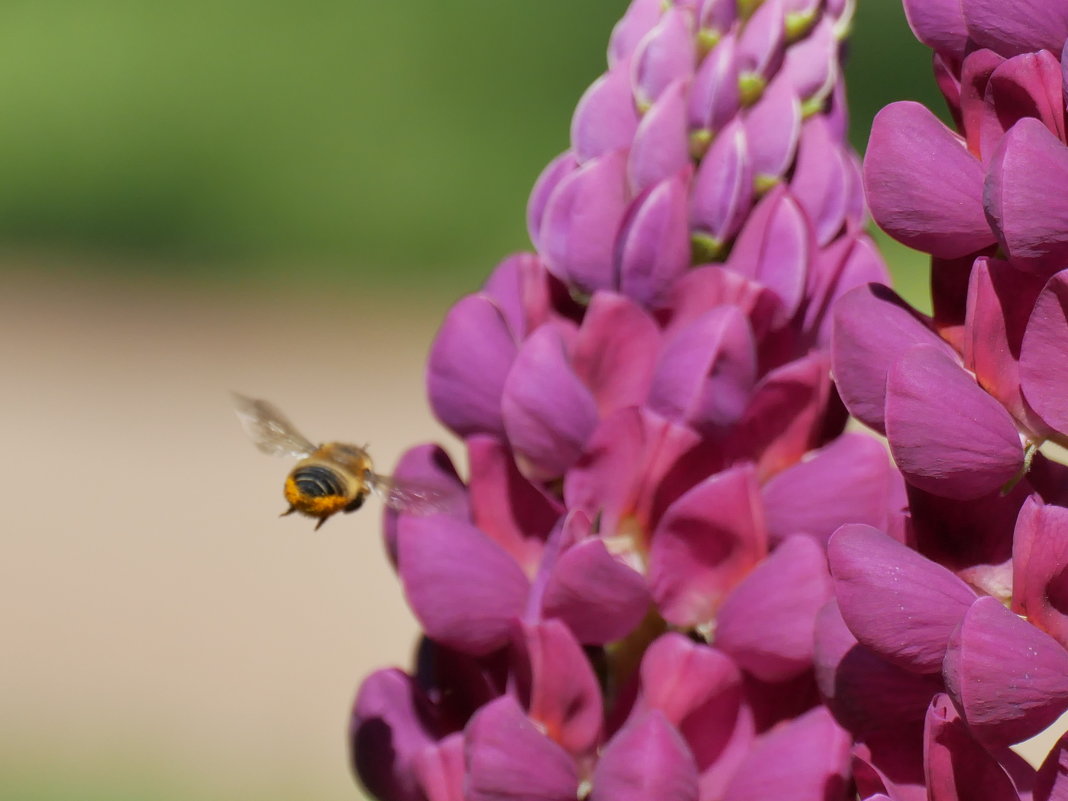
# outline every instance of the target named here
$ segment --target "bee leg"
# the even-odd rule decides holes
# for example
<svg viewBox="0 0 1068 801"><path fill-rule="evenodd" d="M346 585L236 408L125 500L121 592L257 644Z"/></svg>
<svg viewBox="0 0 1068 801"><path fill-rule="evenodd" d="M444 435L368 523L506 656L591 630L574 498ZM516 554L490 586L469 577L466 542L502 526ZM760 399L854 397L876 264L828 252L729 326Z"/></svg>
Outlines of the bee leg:
<svg viewBox="0 0 1068 801"><path fill-rule="evenodd" d="M321 526L325 523L328 518L329 517L321 517L313 530L318 531Z"/></svg>
<svg viewBox="0 0 1068 801"><path fill-rule="evenodd" d="M291 506L285 511L278 516L282 517L287 516L297 511L296 507Z"/></svg>

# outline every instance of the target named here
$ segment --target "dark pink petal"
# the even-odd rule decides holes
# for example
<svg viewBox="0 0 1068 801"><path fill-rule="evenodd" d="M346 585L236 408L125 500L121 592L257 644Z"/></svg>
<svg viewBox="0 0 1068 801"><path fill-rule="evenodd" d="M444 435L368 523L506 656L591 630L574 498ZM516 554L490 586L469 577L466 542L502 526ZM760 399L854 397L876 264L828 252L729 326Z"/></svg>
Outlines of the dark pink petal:
<svg viewBox="0 0 1068 801"><path fill-rule="evenodd" d="M577 106L571 121L571 146L576 158L581 163L629 145L637 129L639 120L629 80L629 71L624 65L609 71L596 80L584 93Z"/></svg>
<svg viewBox="0 0 1068 801"><path fill-rule="evenodd" d="M766 479L794 464L816 445L830 390L829 361L825 353L815 351L809 355L771 371L757 384L748 408L734 431L726 448L737 458L749 458L756 461L759 475Z"/></svg>
<svg viewBox="0 0 1068 801"><path fill-rule="evenodd" d="M771 291L757 282L715 265L694 268L679 280L673 288L670 307L673 313L666 331L671 332L684 326L718 306L728 305L736 307L748 317L758 342L774 329L775 321L785 318L780 301Z"/></svg>
<svg viewBox="0 0 1068 801"><path fill-rule="evenodd" d="M465 801L464 794L465 769L464 762L464 736L458 732L445 738L438 743L423 750L416 756L414 767L416 775L428 801Z"/></svg>
<svg viewBox="0 0 1068 801"><path fill-rule="evenodd" d="M829 349L832 341L833 321L832 311L839 299L855 288L871 283L887 285L890 281L886 263L868 234L856 233L841 236L818 253L814 267L809 270L810 281L809 302L805 310L805 329L820 347ZM855 216L860 219L865 213L862 206Z"/></svg>
<svg viewBox="0 0 1068 801"><path fill-rule="evenodd" d="M767 559L758 565L728 595L718 613L715 635L715 645L732 657L736 664L762 681L775 682L793 678L811 667L816 615L833 593L822 546L809 536L795 535L781 543Z"/></svg>
<svg viewBox="0 0 1068 801"><path fill-rule="evenodd" d="M536 182L528 199L527 212L527 221L528 233L536 249L541 249L540 235L546 206L554 191L564 178L575 172L580 167L574 154L569 150L558 156L545 167Z"/></svg>
<svg viewBox="0 0 1068 801"><path fill-rule="evenodd" d="M1065 357L1065 344L1068 340L1068 271L1062 271L1048 281L1040 294L1031 315L1024 335L1020 361L1020 375L1024 393L1028 402L1045 421L1059 432L1068 434L1068 361Z"/></svg>
<svg viewBox="0 0 1068 801"><path fill-rule="evenodd" d="M683 8L671 7L662 16L656 26L639 43L634 53L632 69L636 96L640 108L646 108L655 102L666 88L676 80L692 77L696 61L695 43L688 13Z"/></svg>
<svg viewBox="0 0 1068 801"><path fill-rule="evenodd" d="M873 217L885 231L904 244L940 257L952 258L980 250L996 241L983 210L983 171L980 162L967 151L962 141L939 121L930 110L916 102L902 101L887 106L876 115L864 163L864 176Z"/></svg>
<svg viewBox="0 0 1068 801"><path fill-rule="evenodd" d="M1014 265L1047 277L1068 264L1068 200L1062 190L1068 180L1068 148L1039 121L1031 117L1019 120L1005 135L991 159L991 166L984 189L984 203L992 225L1009 259Z"/></svg>
<svg viewBox="0 0 1068 801"><path fill-rule="evenodd" d="M396 669L377 671L365 680L361 686L353 708L349 734L353 766L361 782L368 792L385 801L422 801L423 797L413 770L413 764L418 754L436 740L437 724L429 701L413 679Z"/></svg>
<svg viewBox="0 0 1068 801"><path fill-rule="evenodd" d="M493 299L517 340L522 340L530 332L547 320L551 313L551 294L550 277L541 261L534 253L519 253L502 260L484 284L483 293Z"/></svg>
<svg viewBox="0 0 1068 801"><path fill-rule="evenodd" d="M909 349L891 369L887 381L886 430L892 453L900 469L910 483L934 494L957 499L977 498L1003 486L1019 472L1023 464L1023 453L1015 423L1002 406L976 384L974 378L939 348L921 344Z"/></svg>
<svg viewBox="0 0 1068 801"><path fill-rule="evenodd" d="M674 175L690 163L689 142L687 124L687 83L680 79L667 86L656 101L644 114L631 142L628 163L628 178L632 194L637 195L649 187Z"/></svg>
<svg viewBox="0 0 1068 801"><path fill-rule="evenodd" d="M922 723L931 698L943 689L941 674L918 674L893 665L858 643L842 619L836 602L832 600L826 604L817 616L814 639L814 664L817 682L824 702L838 721L859 739L868 739L874 733L882 731L900 732L902 728Z"/></svg>
<svg viewBox="0 0 1068 801"><path fill-rule="evenodd" d="M596 538L577 544L564 552L551 572L544 595L542 613L546 618L558 618L566 623L580 642L588 644L604 644L623 638L637 627L647 613L651 600L643 576L610 553L601 539Z"/></svg>
<svg viewBox="0 0 1068 801"><path fill-rule="evenodd" d="M986 90L986 103L991 109L984 117L991 129L984 133L983 153L989 154L997 144L996 139L1023 117L1035 117L1055 136L1063 142L1065 134L1065 109L1060 61L1048 50L1035 53L1025 53L1006 60L991 73ZM989 136L991 140L988 148L985 139Z"/></svg>
<svg viewBox="0 0 1068 801"><path fill-rule="evenodd" d="M939 694L932 701L927 716L924 735L925 745L925 769L931 801L1018 801L1019 797L1011 780L1004 770L979 742L974 739L945 694Z"/></svg>
<svg viewBox="0 0 1068 801"><path fill-rule="evenodd" d="M1020 385L1019 359L1026 325L1043 284L1042 278L1014 268L1006 262L982 257L975 261L968 290L967 314L964 332L964 366L974 373L979 384L1002 404L1018 421L1025 422L1034 430L1039 431L1043 426L1030 410L1023 397Z"/></svg>
<svg viewBox="0 0 1068 801"><path fill-rule="evenodd" d="M648 647L641 664L642 708L659 710L672 725L679 726L696 713L706 713L708 704L714 701L719 705L732 706L736 715L740 697L729 701L740 690L741 674L730 658L720 651L694 642L684 635L672 632L660 636Z"/></svg>
<svg viewBox="0 0 1068 801"><path fill-rule="evenodd" d="M619 149L590 160L561 179L546 200L541 224L535 241L550 271L562 280L571 283L588 292L604 288L611 288L614 282L613 253L615 238L628 203L626 184L626 152Z"/></svg>
<svg viewBox="0 0 1068 801"><path fill-rule="evenodd" d="M694 181L690 210L690 225L698 232L712 238L716 246L723 246L737 233L753 202L753 178L744 131L740 122L734 122L718 134L699 165Z"/></svg>
<svg viewBox="0 0 1068 801"><path fill-rule="evenodd" d="M968 36L960 0L904 0L905 13L911 29L920 41L933 49L959 59L963 57Z"/></svg>
<svg viewBox="0 0 1068 801"><path fill-rule="evenodd" d="M777 71L782 62L783 57L785 29L785 13L781 0L764 0L746 23L739 38L737 58L742 75L755 75L767 80Z"/></svg>
<svg viewBox="0 0 1068 801"><path fill-rule="evenodd" d="M473 513L472 523L510 554L520 566L532 573L541 556L545 540L562 511L560 504L530 482L519 473L511 452L505 443L489 436L474 436L466 440L470 468L469 491Z"/></svg>
<svg viewBox="0 0 1068 801"><path fill-rule="evenodd" d="M663 8L660 0L632 0L622 18L616 23L611 36L608 52L610 64L614 67L621 62L629 59L640 41L659 21Z"/></svg>
<svg viewBox="0 0 1068 801"><path fill-rule="evenodd" d="M621 292L650 307L662 300L667 290L690 266L691 248L688 224L688 201L691 169L687 167L675 175L651 187L642 195L637 198L628 210L619 234L618 249L618 281Z"/></svg>
<svg viewBox="0 0 1068 801"><path fill-rule="evenodd" d="M1068 801L1068 735L1063 735L1046 757L1039 770L1034 788L1034 801Z"/></svg>
<svg viewBox="0 0 1068 801"><path fill-rule="evenodd" d="M714 136L737 115L741 103L738 81L738 68L736 60L736 42L733 35L726 35L702 61L692 82L689 99L689 126L695 130L705 130ZM734 2L718 4L734 8Z"/></svg>
<svg viewBox="0 0 1068 801"><path fill-rule="evenodd" d="M394 477L414 486L427 487L437 493L440 512L465 521L470 519L470 505L466 490L450 458L440 446L429 444L408 449L402 456L393 472ZM404 514L387 506L383 515L383 528L387 551L392 562L396 563L396 543L398 528Z"/></svg>
<svg viewBox="0 0 1068 801"><path fill-rule="evenodd" d="M652 592L665 619L678 626L692 626L711 621L723 598L766 553L766 534L755 475L751 467L738 467L712 476L689 491L668 508L653 535L648 573Z"/></svg>
<svg viewBox="0 0 1068 801"><path fill-rule="evenodd" d="M861 798L869 799L871 793L882 792L893 801L930 801L927 792L923 764L923 734L921 725L915 729L891 731L869 736L862 742L858 742L853 749L853 776Z"/></svg>
<svg viewBox="0 0 1068 801"><path fill-rule="evenodd" d="M780 187L766 195L752 211L732 250L727 266L744 276L757 281L772 290L781 301L783 314L789 316L795 311L803 299L809 261L815 244L810 224L797 203L784 188Z"/></svg>
<svg viewBox="0 0 1068 801"><path fill-rule="evenodd" d="M1013 538L1013 611L1048 633L1068 648L1068 510L1061 506L1045 505L1032 496L1023 506L1018 517Z"/></svg>
<svg viewBox="0 0 1068 801"><path fill-rule="evenodd" d="M679 733L665 719L659 712L652 711L631 722L616 734L603 751L593 775L593 788L589 801L698 801L697 772L693 757Z"/></svg>
<svg viewBox="0 0 1068 801"><path fill-rule="evenodd" d="M597 411L594 399L575 374L568 362L564 332L557 326L549 324L540 328L527 339L518 354L504 384L501 405L508 438L532 477L549 478L562 475L578 456L587 438L597 423Z"/></svg>
<svg viewBox="0 0 1068 801"><path fill-rule="evenodd" d="M1019 0L1013 4L1013 14L1006 14L1004 6L997 0L964 0L961 4L969 36L981 47L987 47L1005 56L1042 49L1059 52L1068 36L1068 9L1059 3L1048 0Z"/></svg>
<svg viewBox="0 0 1068 801"><path fill-rule="evenodd" d="M465 756L468 771L466 801L575 801L579 780L574 762L564 749L540 732L526 716L511 696L504 696L482 708L472 719L465 730L466 743Z"/></svg>
<svg viewBox="0 0 1068 801"><path fill-rule="evenodd" d="M735 306L722 306L713 309L684 327L676 330L664 345L656 368L648 401L648 408L670 419L690 424L699 430L722 430L733 424L745 411L757 374L756 344L747 319Z"/></svg>
<svg viewBox="0 0 1068 801"><path fill-rule="evenodd" d="M620 408L642 405L648 395L656 360L660 350L660 333L655 320L642 308L626 297L612 293L598 292L591 299L572 350L571 361L574 371L593 394L602 417Z"/></svg>
<svg viewBox="0 0 1068 801"><path fill-rule="evenodd" d="M941 668L950 636L975 599L975 593L950 571L869 526L848 524L834 534L828 544L828 561L842 617L858 641L891 663L917 673L937 673Z"/></svg>
<svg viewBox="0 0 1068 801"><path fill-rule="evenodd" d="M772 731L755 746L730 783L724 796L724 801L767 801L771 799L802 799L814 801L838 801L845 798L849 785L849 769L852 740L848 733L839 727L825 708L819 707Z"/></svg>
<svg viewBox="0 0 1068 801"><path fill-rule="evenodd" d="M818 245L825 247L841 229L845 221L848 183L845 157L840 140L833 138L826 122L821 116L815 116L806 121L802 128L795 171L790 184L792 193L813 224Z"/></svg>
<svg viewBox="0 0 1068 801"><path fill-rule="evenodd" d="M959 69L959 84L956 89L959 95L961 125L970 152L987 162L998 141L986 141L988 149L983 149L983 131L997 126L997 109L987 101L987 87L990 76L997 67L1004 63L1005 59L992 51L983 49L971 52L964 59ZM1003 132L1001 129L997 134L998 140ZM994 116L993 125L989 119Z"/></svg>
<svg viewBox="0 0 1068 801"><path fill-rule="evenodd" d="M398 538L399 570L408 600L428 636L458 650L477 655L486 654L507 642L513 621L523 613L530 584L514 560L499 546L473 526L442 515L407 518Z"/></svg>
<svg viewBox="0 0 1068 801"><path fill-rule="evenodd" d="M894 483L900 481L882 444L870 436L848 432L811 457L781 472L764 485L763 491L769 534L774 543L792 534L804 533L824 542L842 525L849 523L863 523L882 529L887 525Z"/></svg>
<svg viewBox="0 0 1068 801"><path fill-rule="evenodd" d="M792 164L798 143L802 121L800 103L788 78L780 75L766 89L758 102L749 110L744 120L750 163L757 186L767 187L778 181ZM771 5L770 1L764 3L764 8Z"/></svg>
<svg viewBox="0 0 1068 801"><path fill-rule="evenodd" d="M449 311L432 345L427 371L427 379L430 402L437 417L447 426L461 436L477 433L503 434L500 404L504 382L516 355L516 341L502 312L487 295L477 294L462 299Z"/></svg>
<svg viewBox="0 0 1068 801"><path fill-rule="evenodd" d="M600 740L603 710L600 686L588 658L565 624L559 621L551 620L522 626L521 649L529 674L524 694L529 698L528 715L541 731L577 758L594 750Z"/></svg>
<svg viewBox="0 0 1068 801"><path fill-rule="evenodd" d="M1051 724L1068 706L1068 652L1052 638L1010 612L995 598L987 596L974 601L950 641L943 672L947 689L974 735L988 747L1014 744L1034 736Z"/></svg>

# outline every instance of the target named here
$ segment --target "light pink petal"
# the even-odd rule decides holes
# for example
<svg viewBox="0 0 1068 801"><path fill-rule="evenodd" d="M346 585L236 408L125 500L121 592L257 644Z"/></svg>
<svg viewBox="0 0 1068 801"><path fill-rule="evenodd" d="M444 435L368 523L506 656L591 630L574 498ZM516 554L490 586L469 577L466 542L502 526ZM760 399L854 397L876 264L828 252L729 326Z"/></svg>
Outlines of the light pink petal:
<svg viewBox="0 0 1068 801"><path fill-rule="evenodd" d="M416 756L414 767L415 773L428 801L465 801L464 794L465 769L464 762L464 742L463 735L457 732L445 738L436 744L425 749Z"/></svg>
<svg viewBox="0 0 1068 801"><path fill-rule="evenodd" d="M1068 180L1068 148L1037 119L1025 118L1016 123L1005 135L991 159L991 167L984 187L984 204L992 225L1009 259L1014 265L1048 277L1068 264L1068 199L1062 190Z"/></svg>
<svg viewBox="0 0 1068 801"><path fill-rule="evenodd" d="M975 598L975 593L950 571L869 526L849 525L842 527L828 542L828 561L842 617L858 641L891 663L917 673L937 673L941 668L949 639Z"/></svg>
<svg viewBox="0 0 1068 801"><path fill-rule="evenodd" d="M833 594L822 546L809 536L794 535L783 542L738 585L730 592L717 614L715 645L732 657L736 664L762 681L775 682L790 679L811 668L816 615Z"/></svg>
<svg viewBox="0 0 1068 801"><path fill-rule="evenodd" d="M402 456L393 472L393 476L412 485L429 488L437 495L437 510L463 521L470 520L470 506L467 492L449 456L440 446L428 444L409 449ZM404 513L388 507L383 512L383 530L387 551L392 562L396 565L396 542L399 528L403 523Z"/></svg>
<svg viewBox="0 0 1068 801"><path fill-rule="evenodd" d="M755 746L730 783L724 796L724 801L764 801L789 798L816 801L844 798L848 788L851 740L850 735L838 726L825 708L818 707L792 721L771 731Z"/></svg>
<svg viewBox="0 0 1068 801"><path fill-rule="evenodd" d="M571 146L576 158L581 163L629 145L638 127L639 118L635 105L630 83L629 69L624 64L600 76L584 93L577 106L571 121Z"/></svg>
<svg viewBox="0 0 1068 801"><path fill-rule="evenodd" d="M1068 433L1068 361L1065 357L1065 344L1068 340L1068 269L1051 278L1040 294L1031 315L1024 335L1020 361L1020 374L1024 395L1036 412L1051 426L1061 433Z"/></svg>
<svg viewBox="0 0 1068 801"><path fill-rule="evenodd" d="M558 618L566 623L580 642L588 644L604 644L623 638L638 626L647 613L651 600L643 576L608 552L602 539L594 538L578 544L565 551L551 572L544 595L542 613L546 618Z"/></svg>
<svg viewBox="0 0 1068 801"><path fill-rule="evenodd" d="M580 167L574 154L569 150L558 156L545 167L536 182L528 199L527 212L527 221L528 233L535 248L541 249L541 230L547 203L558 185L568 176L575 172Z"/></svg>
<svg viewBox="0 0 1068 801"><path fill-rule="evenodd" d="M738 45L738 59L741 73L759 76L766 80L776 72L781 64L783 57L785 30L785 11L781 0L765 0L759 6L746 23L739 38Z"/></svg>
<svg viewBox="0 0 1068 801"><path fill-rule="evenodd" d="M512 697L503 696L481 709L471 720L465 731L466 744L465 755L468 774L465 801L575 801L579 780L574 762L564 749L540 732L526 716Z"/></svg>
<svg viewBox="0 0 1068 801"><path fill-rule="evenodd" d="M558 326L548 324L535 331L523 344L504 383L501 406L508 439L521 458L530 476L547 479L562 475L577 458L585 442L597 423L597 411L594 399L575 374L568 362L565 334Z"/></svg>
<svg viewBox="0 0 1068 801"><path fill-rule="evenodd" d="M922 344L908 350L891 369L887 379L886 432L895 460L909 483L934 494L956 499L978 498L1004 485L1019 472L1023 464L1023 453L1015 423L1002 406L976 384L974 378L940 349Z"/></svg>
<svg viewBox="0 0 1068 801"><path fill-rule="evenodd" d="M530 253L517 253L499 263L483 286L483 293L493 299L517 340L522 340L530 332L547 320L552 313L550 277L537 255Z"/></svg>
<svg viewBox="0 0 1068 801"><path fill-rule="evenodd" d="M960 0L904 0L905 13L910 26L918 39L929 47L959 59L963 57L968 36Z"/></svg>
<svg viewBox="0 0 1068 801"><path fill-rule="evenodd" d="M838 52L839 42L834 30L834 24L828 16L823 16L806 36L787 49L782 71L790 80L798 97L810 106L830 94L838 76Z"/></svg>
<svg viewBox="0 0 1068 801"><path fill-rule="evenodd" d="M639 194L647 188L672 176L690 163L689 142L687 123L687 82L680 79L666 87L655 102L644 114L630 144L628 163L628 176L630 188L633 195ZM627 145L628 141L622 141L619 146Z"/></svg>
<svg viewBox="0 0 1068 801"><path fill-rule="evenodd" d="M823 117L816 116L807 120L802 128L795 171L790 183L792 193L812 223L818 246L826 246L841 229L845 220L848 197L848 169L840 140L835 139Z"/></svg>
<svg viewBox="0 0 1068 801"><path fill-rule="evenodd" d="M864 163L864 175L872 214L877 223L894 238L911 247L940 257L953 258L980 250L996 242L983 210L983 171L980 162L966 150L962 141L939 121L927 108L916 102L902 101L887 106L876 115Z"/></svg>
<svg viewBox="0 0 1068 801"><path fill-rule="evenodd" d="M639 43L634 53L632 67L632 77L639 106L647 107L655 102L666 88L676 80L690 78L695 68L696 60L695 43L689 15L683 8L671 7L664 13L655 27Z"/></svg>
<svg viewBox="0 0 1068 801"><path fill-rule="evenodd" d="M645 310L624 296L600 291L591 299L572 350L571 361L573 370L593 394L602 417L620 408L642 405L648 395L656 360L660 350L660 333L655 320Z"/></svg>
<svg viewBox="0 0 1068 801"><path fill-rule="evenodd" d="M509 639L512 622L523 614L530 583L511 556L479 530L460 521L441 515L423 517L410 517L400 532L398 540L399 570L408 600L428 636L448 646L476 655L485 654L502 646Z"/></svg>
<svg viewBox="0 0 1068 801"><path fill-rule="evenodd" d="M713 247L723 248L739 230L753 203L753 176L749 159L745 133L740 122L733 122L716 136L709 150L702 159L695 176L690 206L690 223L696 232L711 238Z"/></svg>
<svg viewBox="0 0 1068 801"><path fill-rule="evenodd" d="M1060 644L1004 607L996 598L985 596L974 601L950 641L943 672L947 689L974 735L988 747L1015 744L1036 735L1056 720L1068 707L1068 654Z"/></svg>
<svg viewBox="0 0 1068 801"><path fill-rule="evenodd" d="M465 298L452 307L439 330L431 349L427 371L427 381L431 407L442 422L461 436L477 433L504 434L500 405L504 382L517 351L514 335L501 311L487 295L477 294Z"/></svg>
<svg viewBox="0 0 1068 801"><path fill-rule="evenodd" d="M733 35L726 35L702 61L692 82L689 99L689 126L695 130L705 130L714 136L736 117L740 106L740 97L736 56L736 41ZM734 2L717 4L734 9ZM706 3L707 8L718 3Z"/></svg>
<svg viewBox="0 0 1068 801"><path fill-rule="evenodd" d="M802 118L800 102L788 77L780 75L771 83L757 102L748 112L744 118L749 157L755 181L764 186L774 184L784 175L794 160L800 134ZM771 0L767 0L761 8L771 6Z"/></svg>
<svg viewBox="0 0 1068 801"><path fill-rule="evenodd" d="M715 475L693 488L668 508L653 536L648 574L652 592L665 619L678 626L692 626L712 620L723 598L766 553L766 534L755 475L751 467L738 467Z"/></svg>
<svg viewBox="0 0 1068 801"><path fill-rule="evenodd" d="M589 801L698 801L697 771L693 757L681 736L659 712L652 711L631 722L616 734L603 751L593 775L593 788Z"/></svg>
<svg viewBox="0 0 1068 801"><path fill-rule="evenodd" d="M1015 0L1011 14L1006 14L1004 5L996 0L964 0L961 4L969 36L981 47L987 47L1006 56L1043 49L1059 52L1068 36L1068 9L1063 4L1046 0Z"/></svg>
<svg viewBox="0 0 1068 801"><path fill-rule="evenodd" d="M792 534L805 533L824 543L842 524L863 523L880 529L887 525L894 483L900 481L882 444L870 436L857 433L846 433L811 457L781 472L764 485L763 491L769 534L774 543Z"/></svg>
<svg viewBox="0 0 1068 801"><path fill-rule="evenodd" d="M1068 648L1068 508L1043 504L1033 495L1023 506L1018 517L1013 538L1013 611L1048 633Z"/></svg>
<svg viewBox="0 0 1068 801"><path fill-rule="evenodd" d="M616 23L611 36L608 52L610 64L614 67L621 62L630 58L639 43L655 26L660 18L663 8L661 0L632 0L622 18Z"/></svg>

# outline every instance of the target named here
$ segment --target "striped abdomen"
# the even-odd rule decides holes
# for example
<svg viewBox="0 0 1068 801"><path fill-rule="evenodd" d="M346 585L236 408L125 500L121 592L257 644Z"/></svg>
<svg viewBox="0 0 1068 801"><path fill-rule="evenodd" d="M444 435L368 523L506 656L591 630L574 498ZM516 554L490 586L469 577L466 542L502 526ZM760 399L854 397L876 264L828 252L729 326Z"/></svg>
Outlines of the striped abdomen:
<svg viewBox="0 0 1068 801"><path fill-rule="evenodd" d="M329 496L346 496L347 483L339 473L325 466L312 464L298 467L291 473L291 478L301 495L313 498L323 498Z"/></svg>

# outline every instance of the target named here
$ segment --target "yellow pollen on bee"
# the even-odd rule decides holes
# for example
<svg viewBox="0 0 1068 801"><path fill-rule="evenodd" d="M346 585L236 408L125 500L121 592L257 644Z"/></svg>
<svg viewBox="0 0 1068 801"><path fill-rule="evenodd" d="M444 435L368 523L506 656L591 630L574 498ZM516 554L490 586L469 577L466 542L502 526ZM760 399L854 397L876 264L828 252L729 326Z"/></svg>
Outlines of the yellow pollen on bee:
<svg viewBox="0 0 1068 801"><path fill-rule="evenodd" d="M330 495L315 497L307 495L301 491L292 477L287 477L284 488L284 495L289 504L304 514L315 517L326 517L339 512L343 510L351 500L341 495Z"/></svg>

